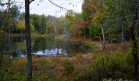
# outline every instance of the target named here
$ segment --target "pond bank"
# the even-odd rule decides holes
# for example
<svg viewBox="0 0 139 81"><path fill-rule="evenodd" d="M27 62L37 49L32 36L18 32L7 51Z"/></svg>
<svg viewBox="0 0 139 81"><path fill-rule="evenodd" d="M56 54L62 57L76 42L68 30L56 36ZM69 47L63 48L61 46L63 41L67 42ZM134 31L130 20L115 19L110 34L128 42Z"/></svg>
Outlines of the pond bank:
<svg viewBox="0 0 139 81"><path fill-rule="evenodd" d="M76 38L77 37L72 37L68 39L63 36L65 35L60 35L48 34L44 34L42 35L33 33L32 35L31 33L31 38L35 38L39 37L42 38L40 37L47 38L54 38L58 40L69 40L74 42L78 42L82 41L86 43L90 43L95 42L98 46L100 43L99 39L97 42L97 40L93 40L89 38L80 37ZM11 37L25 37L25 35L23 34L11 34Z"/></svg>
<svg viewBox="0 0 139 81"><path fill-rule="evenodd" d="M109 77L114 79L121 78L125 79L130 80L131 76L129 78L128 76L130 75L132 68L131 69L132 58L129 51L126 49L121 48L118 46L116 46L114 51L112 53L111 51L113 50L105 51L104 51L100 49L93 52L88 53L84 54L77 54L74 56L67 57L59 56L33 56L33 81L45 81L43 80L52 81L100 81L102 80L98 80L100 75L103 73L105 77ZM3 71L6 72L3 76L6 75L4 81L7 81L6 76L9 77L10 75L10 81L12 81L11 77L12 78L14 78L13 81L15 80L20 81L26 81L27 71L27 66L26 68L27 62L26 58L20 58L12 60L11 61L8 65L5 65L5 67L8 67L8 74L7 71ZM100 74L96 71L101 71L102 73ZM105 74L105 71L107 71L108 74ZM105 66L106 70L104 70L104 67L102 66ZM116 72L114 74L110 73L112 72ZM115 68L115 69L111 69L111 68ZM114 70L116 69L117 67L117 70ZM103 63L104 61L104 65ZM12 76L11 74L12 72ZM3 66L4 68L4 65ZM127 68L128 67L130 68Z"/></svg>

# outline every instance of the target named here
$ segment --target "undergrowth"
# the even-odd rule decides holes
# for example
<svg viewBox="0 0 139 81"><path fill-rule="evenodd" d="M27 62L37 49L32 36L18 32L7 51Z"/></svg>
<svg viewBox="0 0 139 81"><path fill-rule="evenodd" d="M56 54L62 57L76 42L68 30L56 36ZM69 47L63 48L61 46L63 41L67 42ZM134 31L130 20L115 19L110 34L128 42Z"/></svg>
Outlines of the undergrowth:
<svg viewBox="0 0 139 81"><path fill-rule="evenodd" d="M101 51L97 51L87 54L80 55L69 57L55 57L51 56L45 57L33 57L33 81L100 81L110 79L110 78L114 80L119 79L128 80L132 80L133 60L130 49L127 52L115 51L113 53L109 53ZM26 58L21 58L23 59L17 59L9 61L11 62L6 61L7 65L3 63L4 64L3 67L0 68L0 81L26 81L27 79L27 63Z"/></svg>

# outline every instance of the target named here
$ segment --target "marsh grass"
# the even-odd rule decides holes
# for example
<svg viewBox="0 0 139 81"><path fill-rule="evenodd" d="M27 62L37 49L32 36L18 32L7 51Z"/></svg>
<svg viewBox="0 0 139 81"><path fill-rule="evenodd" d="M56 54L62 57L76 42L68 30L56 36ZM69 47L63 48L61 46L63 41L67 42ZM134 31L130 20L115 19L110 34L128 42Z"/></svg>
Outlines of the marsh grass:
<svg viewBox="0 0 139 81"><path fill-rule="evenodd" d="M86 54L77 54L73 56L68 57L62 56L42 56L44 57L38 56L34 56L32 57L33 61L33 81L100 81L104 79L110 79L108 78L117 79L121 78L124 79L132 79L132 67L133 59L131 53L131 52L127 47L127 49L122 47L118 44L114 44L108 46L107 50L98 49L94 51L90 52ZM27 71L27 63L26 58L19 58L9 61L11 62L5 61L8 65L3 65L3 67L7 67L5 69L3 68L1 69L0 74L4 76L0 77L4 79L1 80L6 81L26 81Z"/></svg>

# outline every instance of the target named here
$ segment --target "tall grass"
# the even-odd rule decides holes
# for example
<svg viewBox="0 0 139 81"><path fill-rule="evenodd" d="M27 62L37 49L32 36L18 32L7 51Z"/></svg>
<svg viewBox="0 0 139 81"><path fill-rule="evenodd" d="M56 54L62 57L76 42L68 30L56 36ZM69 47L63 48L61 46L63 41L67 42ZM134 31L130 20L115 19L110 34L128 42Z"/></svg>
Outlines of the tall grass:
<svg viewBox="0 0 139 81"><path fill-rule="evenodd" d="M114 47L110 47L110 49L104 51L100 49L92 51L91 53L83 54L78 54L74 56L69 57L65 57L59 56L61 57L49 56L40 57L36 56L33 56L33 81L101 81L105 79L109 79L110 78L114 80L118 79L118 80L122 78L124 80L132 80L132 72L133 60L131 52L131 50L124 49L121 47L115 45ZM0 69L0 81L26 81L27 71L27 63L26 58L21 58L23 59L15 59L10 62L6 61L3 64L3 68ZM7 63L8 65L4 64Z"/></svg>

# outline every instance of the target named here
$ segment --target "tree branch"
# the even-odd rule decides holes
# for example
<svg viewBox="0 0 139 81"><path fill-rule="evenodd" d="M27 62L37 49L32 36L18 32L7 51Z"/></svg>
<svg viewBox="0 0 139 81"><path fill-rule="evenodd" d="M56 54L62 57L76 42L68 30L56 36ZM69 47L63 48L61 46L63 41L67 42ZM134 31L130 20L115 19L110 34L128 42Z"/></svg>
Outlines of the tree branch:
<svg viewBox="0 0 139 81"><path fill-rule="evenodd" d="M3 24L2 25L3 21L5 21L9 18L5 18L6 14L6 12L4 12L2 17L0 21L0 29L1 27Z"/></svg>
<svg viewBox="0 0 139 81"><path fill-rule="evenodd" d="M33 2L34 1L36 0L31 0L30 2L29 0L29 4Z"/></svg>
<svg viewBox="0 0 139 81"><path fill-rule="evenodd" d="M4 14L1 19L0 22L0 27L1 25L1 24L4 18L5 18L5 14Z"/></svg>
<svg viewBox="0 0 139 81"><path fill-rule="evenodd" d="M50 3L62 9L69 10L65 8L58 5L50 0L48 0Z"/></svg>
<svg viewBox="0 0 139 81"><path fill-rule="evenodd" d="M0 6L9 5L14 4L12 3L0 3Z"/></svg>

